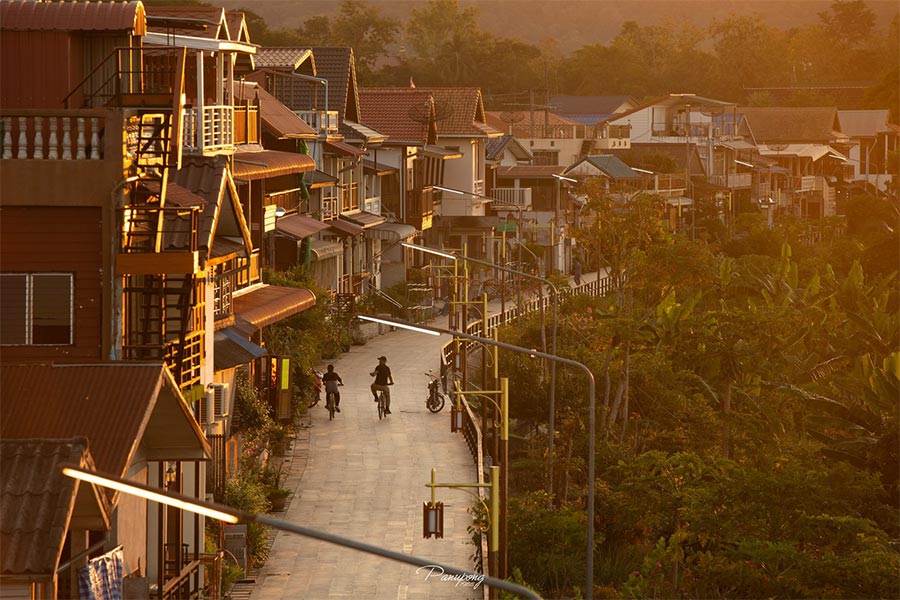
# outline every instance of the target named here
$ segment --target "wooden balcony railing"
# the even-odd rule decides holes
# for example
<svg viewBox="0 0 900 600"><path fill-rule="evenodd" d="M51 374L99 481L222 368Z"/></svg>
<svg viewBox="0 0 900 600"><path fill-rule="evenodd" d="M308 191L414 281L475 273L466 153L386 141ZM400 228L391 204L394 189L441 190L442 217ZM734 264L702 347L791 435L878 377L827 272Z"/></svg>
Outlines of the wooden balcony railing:
<svg viewBox="0 0 900 600"><path fill-rule="evenodd" d="M234 133L234 106L212 105L201 108L186 108L184 112L183 137L183 151L187 153L206 155L216 154L226 151L233 151L235 142Z"/></svg>
<svg viewBox="0 0 900 600"><path fill-rule="evenodd" d="M302 197L300 188L285 190L271 193L266 195L264 201L264 206L277 206L282 208L289 213L293 211L299 211L301 205Z"/></svg>
<svg viewBox="0 0 900 600"><path fill-rule="evenodd" d="M484 182L483 178L478 180L474 180L473 185L473 194L478 195L483 195L485 187L484 186Z"/></svg>
<svg viewBox="0 0 900 600"><path fill-rule="evenodd" d="M312 128L321 134L332 133L336 133L339 128L338 111L312 110L299 110L294 112Z"/></svg>
<svg viewBox="0 0 900 600"><path fill-rule="evenodd" d="M496 187L492 191L492 195L495 200L494 209L501 209L505 206L511 206L526 210L530 209L532 204L532 188L527 188Z"/></svg>
<svg viewBox="0 0 900 600"><path fill-rule="evenodd" d="M340 211L340 207L339 198L335 196L327 196L321 198L322 209L322 221L329 221L338 218Z"/></svg>

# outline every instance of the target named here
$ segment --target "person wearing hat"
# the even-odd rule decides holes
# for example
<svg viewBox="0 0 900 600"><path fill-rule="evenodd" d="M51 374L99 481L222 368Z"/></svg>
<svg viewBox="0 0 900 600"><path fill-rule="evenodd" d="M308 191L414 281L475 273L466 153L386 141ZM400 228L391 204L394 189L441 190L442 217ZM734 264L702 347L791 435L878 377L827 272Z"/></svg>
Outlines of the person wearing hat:
<svg viewBox="0 0 900 600"><path fill-rule="evenodd" d="M390 407L390 395L389 386L394 384L390 368L386 364L386 356L378 357L379 364L375 367L374 371L369 374L376 378L370 387L375 401L378 402L378 391L383 391L385 399L385 414L391 414Z"/></svg>

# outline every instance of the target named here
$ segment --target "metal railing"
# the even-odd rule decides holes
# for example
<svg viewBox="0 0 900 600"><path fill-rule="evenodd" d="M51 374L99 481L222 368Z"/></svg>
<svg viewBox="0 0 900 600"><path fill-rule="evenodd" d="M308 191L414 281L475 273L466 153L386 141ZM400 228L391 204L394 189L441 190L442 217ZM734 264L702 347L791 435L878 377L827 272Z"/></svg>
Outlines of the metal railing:
<svg viewBox="0 0 900 600"><path fill-rule="evenodd" d="M336 133L339 128L339 115L338 111L324 110L298 110L294 113L299 117L318 133Z"/></svg>

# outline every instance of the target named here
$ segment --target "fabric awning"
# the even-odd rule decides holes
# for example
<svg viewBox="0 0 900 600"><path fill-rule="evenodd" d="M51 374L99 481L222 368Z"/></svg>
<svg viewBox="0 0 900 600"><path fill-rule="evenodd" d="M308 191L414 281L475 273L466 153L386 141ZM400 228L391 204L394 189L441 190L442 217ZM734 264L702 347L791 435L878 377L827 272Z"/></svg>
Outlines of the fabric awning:
<svg viewBox="0 0 900 600"><path fill-rule="evenodd" d="M407 240L416 234L415 228L410 225L399 223L381 223L366 230L366 238L375 239L392 242L403 240Z"/></svg>
<svg viewBox="0 0 900 600"><path fill-rule="evenodd" d="M383 176L398 172L397 168L370 160L364 158L363 163L364 172L373 173L378 176Z"/></svg>
<svg viewBox="0 0 900 600"><path fill-rule="evenodd" d="M337 182L337 178L331 176L319 170L315 170L306 175L304 180L310 189L317 189L329 187L333 187Z"/></svg>
<svg viewBox="0 0 900 600"><path fill-rule="evenodd" d="M335 233L342 236L355 236L361 234L364 230L364 228L360 226L343 219L337 219L327 222L329 229Z"/></svg>
<svg viewBox="0 0 900 600"><path fill-rule="evenodd" d="M423 148L423 154L438 157L445 160L448 159L462 158L462 153L458 151L448 150L438 146L428 145Z"/></svg>
<svg viewBox="0 0 900 600"><path fill-rule="evenodd" d="M321 240L310 240L311 251L314 256L315 260L322 260L343 254L343 245L340 243Z"/></svg>
<svg viewBox="0 0 900 600"><path fill-rule="evenodd" d="M347 220L366 229L370 228L385 222L386 218L380 215L364 211L346 215L344 214L340 215L340 218Z"/></svg>
<svg viewBox="0 0 900 600"><path fill-rule="evenodd" d="M234 160L233 174L235 178L247 180L256 180L276 177L282 175L314 171L316 167L314 159L310 155L270 150L264 150L257 152L247 152L235 153Z"/></svg>
<svg viewBox="0 0 900 600"><path fill-rule="evenodd" d="M216 332L214 336L214 370L219 371L249 363L267 354L267 350L248 340L232 326Z"/></svg>
<svg viewBox="0 0 900 600"><path fill-rule="evenodd" d="M235 296L233 300L235 317L260 329L314 306L316 302L315 295L308 289L269 285L265 285L239 296Z"/></svg>
<svg viewBox="0 0 900 600"><path fill-rule="evenodd" d="M368 152L344 142L336 141L326 141L324 145L326 150L331 151L331 152L342 156L354 158L365 155Z"/></svg>
<svg viewBox="0 0 900 600"><path fill-rule="evenodd" d="M300 239L308 237L328 228L328 224L304 215L291 215L276 219L276 231Z"/></svg>

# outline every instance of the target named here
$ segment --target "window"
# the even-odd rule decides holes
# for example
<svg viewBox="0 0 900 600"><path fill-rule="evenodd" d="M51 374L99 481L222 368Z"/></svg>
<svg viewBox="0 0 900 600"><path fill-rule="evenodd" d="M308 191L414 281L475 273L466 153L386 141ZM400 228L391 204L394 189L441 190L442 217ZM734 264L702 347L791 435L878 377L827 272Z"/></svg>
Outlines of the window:
<svg viewBox="0 0 900 600"><path fill-rule="evenodd" d="M63 273L2 273L0 277L0 345L72 345L73 321L73 275Z"/></svg>
<svg viewBox="0 0 900 600"><path fill-rule="evenodd" d="M559 151L556 149L551 150L547 149L542 150L535 150L532 152L533 156L533 165L559 165Z"/></svg>

